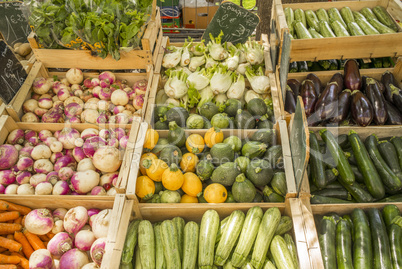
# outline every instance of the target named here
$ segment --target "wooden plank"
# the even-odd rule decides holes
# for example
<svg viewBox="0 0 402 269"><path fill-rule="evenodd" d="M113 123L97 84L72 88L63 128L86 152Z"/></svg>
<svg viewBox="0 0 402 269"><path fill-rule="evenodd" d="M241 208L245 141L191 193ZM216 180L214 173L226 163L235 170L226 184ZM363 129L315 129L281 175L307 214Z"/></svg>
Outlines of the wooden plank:
<svg viewBox="0 0 402 269"><path fill-rule="evenodd" d="M273 105L275 120L276 121L283 119L284 115L284 108L282 100L282 97L279 90L278 89L277 80L276 82L275 74L272 73L268 74L268 75L270 83L271 96L273 103Z"/></svg>
<svg viewBox="0 0 402 269"><path fill-rule="evenodd" d="M292 161L290 148L289 139L286 122L283 120L281 120L277 123L279 123L281 139L282 143L282 153L284 161L284 166L288 192L286 196L286 197L290 198L294 198L297 197L297 189L296 187Z"/></svg>
<svg viewBox="0 0 402 269"><path fill-rule="evenodd" d="M158 92L158 85L161 78L162 77L158 74L156 74L153 79L151 88L150 89L149 98L145 113L144 117L144 121L148 123L148 124L152 124L153 122L153 112L156 100L155 101L157 90Z"/></svg>
<svg viewBox="0 0 402 269"><path fill-rule="evenodd" d="M268 36L267 34L262 34L261 37L262 43L264 47L264 55L265 71L265 75L268 76L268 74L273 73L274 71L273 65L271 60L270 47Z"/></svg>

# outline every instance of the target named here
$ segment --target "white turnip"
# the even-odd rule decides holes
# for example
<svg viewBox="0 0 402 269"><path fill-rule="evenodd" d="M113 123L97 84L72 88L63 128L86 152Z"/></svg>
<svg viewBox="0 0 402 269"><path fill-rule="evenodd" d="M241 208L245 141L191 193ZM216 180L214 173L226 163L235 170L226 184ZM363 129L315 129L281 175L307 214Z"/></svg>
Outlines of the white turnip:
<svg viewBox="0 0 402 269"><path fill-rule="evenodd" d="M35 251L34 251L29 258L29 269L38 269L36 268L45 269L53 269L54 263L53 264L53 259L49 250L45 249L39 249Z"/></svg>
<svg viewBox="0 0 402 269"><path fill-rule="evenodd" d="M35 193L35 189L32 185L28 184L20 184L22 185L18 186L17 190L17 194L20 195L34 195Z"/></svg>
<svg viewBox="0 0 402 269"><path fill-rule="evenodd" d="M95 153L93 157L93 165L98 169L103 172L116 172L119 168L122 162L120 158L120 154L119 150L113 147L107 146L105 147L99 148Z"/></svg>
<svg viewBox="0 0 402 269"><path fill-rule="evenodd" d="M88 219L87 211L86 207L78 206L68 210L64 218L64 228L68 233L75 234L87 223Z"/></svg>
<svg viewBox="0 0 402 269"><path fill-rule="evenodd" d="M98 173L92 170L88 170L86 171L80 172L76 172L71 179L71 183L75 191L80 194L85 194L91 191L94 187L98 185L100 180L100 177Z"/></svg>
<svg viewBox="0 0 402 269"><path fill-rule="evenodd" d="M38 145L34 147L32 151L31 156L34 160L45 159L49 159L52 153L49 147L45 145Z"/></svg>
<svg viewBox="0 0 402 269"><path fill-rule="evenodd" d="M50 210L42 208L43 209L35 209L28 213L25 218L25 228L30 232L38 235L42 235L46 234L52 230L54 223L52 214Z"/></svg>
<svg viewBox="0 0 402 269"><path fill-rule="evenodd" d="M71 84L78 84L82 83L83 79L83 73L80 69L76 68L70 68L66 73L66 77L67 81Z"/></svg>

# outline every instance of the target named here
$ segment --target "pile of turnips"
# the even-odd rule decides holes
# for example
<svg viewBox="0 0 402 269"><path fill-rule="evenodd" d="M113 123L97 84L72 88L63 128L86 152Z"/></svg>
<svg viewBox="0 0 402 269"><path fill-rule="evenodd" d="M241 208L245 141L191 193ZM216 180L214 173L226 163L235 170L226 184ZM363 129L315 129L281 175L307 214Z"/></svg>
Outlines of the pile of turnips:
<svg viewBox="0 0 402 269"><path fill-rule="evenodd" d="M82 71L76 68L72 68L66 72L66 77L60 80L56 78L46 78L40 77L35 79L32 86L32 94L31 98L24 102L23 107L24 114L20 120L24 122L34 122L57 123L67 122L74 123L107 123L130 124L136 115L141 116L141 112L147 87L147 79L136 81L132 87L128 86L126 81L117 79L113 72L107 71L100 73L98 77L85 79Z"/></svg>
<svg viewBox="0 0 402 269"><path fill-rule="evenodd" d="M95 208L87 210L85 207L78 206L69 210L62 208L58 208L53 211L44 208L32 210L25 218L25 228L31 233L38 235L45 235L50 232L54 235L47 245L46 249L39 249L33 252L29 259L29 268L42 268L49 269L53 268L68 269L74 268L91 269L100 268L106 245L108 232L112 214L111 209L100 210Z"/></svg>
<svg viewBox="0 0 402 269"><path fill-rule="evenodd" d="M122 128L100 129L88 128L81 132L72 128L66 127L60 131L52 132L45 130L39 131L16 129L11 131L4 145L0 145L0 194L35 195L83 195L87 194L94 195L115 195L115 188L118 178L118 173L130 133Z"/></svg>
<svg viewBox="0 0 402 269"><path fill-rule="evenodd" d="M232 98L247 102L254 98L260 98L264 99L270 96L270 84L269 79L264 73L264 50L263 45L255 41L250 40L244 44L237 44L236 46L228 42L221 44L223 33L221 32L219 36L215 38L210 34L211 41L207 45L203 42L194 45L190 37L185 43L183 47L168 46L161 65L165 68L165 82L163 90L159 91L156 98L156 104L160 105L165 104L171 104L174 106L182 106L186 108L201 107L204 103L209 102L214 100L216 104L224 104L226 100ZM245 83L249 82L250 87Z"/></svg>

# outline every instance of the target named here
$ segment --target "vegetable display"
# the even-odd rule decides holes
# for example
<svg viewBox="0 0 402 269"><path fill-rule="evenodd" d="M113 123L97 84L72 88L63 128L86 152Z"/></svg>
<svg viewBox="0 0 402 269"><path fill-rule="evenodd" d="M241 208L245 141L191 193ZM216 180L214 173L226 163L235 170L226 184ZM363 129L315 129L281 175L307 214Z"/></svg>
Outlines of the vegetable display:
<svg viewBox="0 0 402 269"><path fill-rule="evenodd" d="M32 210L27 207L0 200L0 206L3 211L0 215L0 219L3 231L0 237L0 247L2 248L0 256L2 266L16 266L7 268L21 268L25 269L34 268L100 268L100 267L105 250L107 233L112 214L110 209L101 210L93 208L88 210L81 206L75 207L68 210L64 208L58 208L53 211L44 208L40 208ZM100 225L106 232L98 235L93 230Z"/></svg>
<svg viewBox="0 0 402 269"><path fill-rule="evenodd" d="M310 190L312 195L311 203L316 204L341 203L350 203L357 202L361 203L378 202L397 202L401 201L402 197L400 193L402 186L401 166L399 161L402 156L401 151L401 137L384 138L378 138L375 134L369 135L366 139L362 140L356 132L351 130L348 135L344 134L335 138L333 134L325 128L319 131L322 141L318 139L316 133L310 132L310 153L311 157L308 170L310 182Z"/></svg>
<svg viewBox="0 0 402 269"><path fill-rule="evenodd" d="M53 0L42 2L32 1L29 5L30 12L29 17L29 23L38 37L39 43L41 47L52 49L68 48L75 49L83 49L90 50L95 54L105 59L109 54L116 60L120 60L120 51L129 51L136 48L140 45L141 38L143 34L145 25L149 18L152 6L152 1L148 0L136 1L108 1L106 5L101 1L98 0L89 2L81 1L60 1Z"/></svg>
<svg viewBox="0 0 402 269"><path fill-rule="evenodd" d="M402 218L398 207L389 203L381 210L374 208L363 210L359 208L355 208L349 215L340 216L334 213L319 218L317 225L319 231L318 235L322 257L325 269L334 268L399 268L402 263L402 257L400 254L400 250L402 227Z"/></svg>
<svg viewBox="0 0 402 269"><path fill-rule="evenodd" d="M312 10L305 10L299 9L293 10L287 6L284 11L286 20L292 39L305 39L320 38L339 37L356 36L382 34L396 33L398 31L397 24L382 6L377 6L372 9L366 7L359 11L353 11L348 7L344 7L339 10L333 7L328 10L323 9L319 9L315 12Z"/></svg>
<svg viewBox="0 0 402 269"><path fill-rule="evenodd" d="M116 79L116 75L109 71L101 72L98 77L89 77L84 79L84 74L80 69L72 68L65 73L66 78L60 79L56 77L50 78L39 77L34 80L32 87L32 97L23 103L23 108L24 114L21 119L22 122L30 122L61 123L65 122L74 123L109 123L130 124L135 116L141 116L147 85L147 79L137 81L130 87L125 80Z"/></svg>
<svg viewBox="0 0 402 269"><path fill-rule="evenodd" d="M67 127L53 133L47 130L39 131L16 129L10 132L7 138L6 143L0 146L0 189L2 194L35 195L81 195L85 194L98 195L114 195L116 192L114 187L118 178L118 171L122 162L122 157L128 141L129 133L122 128L106 129L99 130L92 128L85 129L81 133L75 129Z"/></svg>
<svg viewBox="0 0 402 269"><path fill-rule="evenodd" d="M187 138L186 132L173 121L170 128L167 138L159 138L159 133L152 129L148 129L144 145L144 152L140 160L140 173L136 183L136 194L143 202L158 203L196 203L200 202L217 203L230 203L239 202L243 203L258 202L284 202L287 191L286 177L284 171L282 151L281 145L277 145L276 131L272 129L261 129L252 134L252 136L243 140L236 136L225 137L220 129L212 127L204 134L189 134Z"/></svg>
<svg viewBox="0 0 402 269"><path fill-rule="evenodd" d="M282 216L278 208L270 208L264 212L260 207L251 207L245 215L242 211L236 210L221 221L219 215L215 210L208 210L203 214L200 224L192 221L186 223L182 217L176 217L171 220L166 220L152 225L148 220L135 220L130 223L123 249L120 268L176 268L212 268L216 267L231 268L300 268L294 241L289 233L293 227L292 220L287 216Z"/></svg>
<svg viewBox="0 0 402 269"><path fill-rule="evenodd" d="M308 74L305 80L301 83L296 79L288 79L286 88L285 111L294 114L296 97L299 95L302 97L309 126L324 125L339 125L346 126L354 123L360 126L379 125L389 124L390 125L402 125L402 120L401 107L402 93L397 81L392 73L388 71L384 72L380 81L370 77L360 75L358 63L354 60L349 60L345 63L343 76L340 72L334 74L327 85L323 85L319 77L313 73Z"/></svg>
<svg viewBox="0 0 402 269"><path fill-rule="evenodd" d="M183 111L180 115L181 121L175 120L178 125L190 129L209 129L211 125L220 128L236 128L241 129L257 127L259 122L274 121L272 100L270 96L270 80L264 73L264 48L260 43L250 40L244 44L234 45L230 43L221 44L222 33L217 37L211 36L211 40L208 44L200 43L194 45L190 37L182 47L169 46L163 58L162 65L165 69L162 73L162 87L156 94L156 105L153 112L154 129L168 129L169 123L173 121L171 111ZM241 124L237 118L244 118L243 122L247 121L248 125Z"/></svg>

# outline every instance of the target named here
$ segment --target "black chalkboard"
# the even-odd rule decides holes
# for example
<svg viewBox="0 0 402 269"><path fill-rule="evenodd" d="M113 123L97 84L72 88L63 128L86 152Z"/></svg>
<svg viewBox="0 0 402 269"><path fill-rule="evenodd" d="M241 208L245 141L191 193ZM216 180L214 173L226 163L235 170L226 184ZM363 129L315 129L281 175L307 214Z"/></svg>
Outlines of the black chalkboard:
<svg viewBox="0 0 402 269"><path fill-rule="evenodd" d="M5 40L8 44L13 46L14 44L19 42L23 43L27 43L27 38L31 30L27 21L22 12L21 7L23 3L18 1L13 1L11 2L0 2L0 30Z"/></svg>
<svg viewBox="0 0 402 269"><path fill-rule="evenodd" d="M8 104L14 97L18 91L25 81L27 74L25 70L16 57L4 41L5 40L0 40L0 97L4 102Z"/></svg>
<svg viewBox="0 0 402 269"><path fill-rule="evenodd" d="M258 24L260 20L258 16L247 10L231 2L222 2L212 20L209 24L203 35L203 39L208 43L210 40L209 34L211 33L214 37L218 36L222 30L224 34L221 42L232 42L233 44L242 43L246 42L249 36L251 36Z"/></svg>

